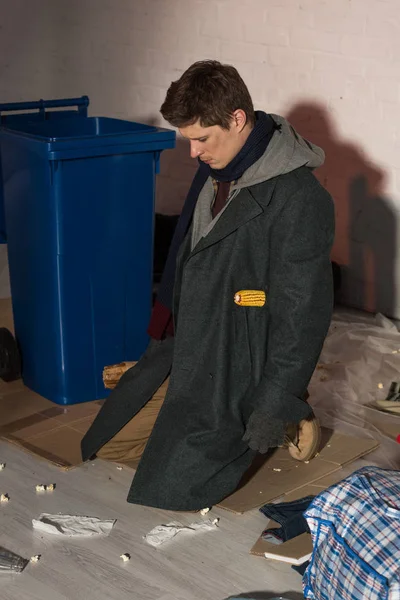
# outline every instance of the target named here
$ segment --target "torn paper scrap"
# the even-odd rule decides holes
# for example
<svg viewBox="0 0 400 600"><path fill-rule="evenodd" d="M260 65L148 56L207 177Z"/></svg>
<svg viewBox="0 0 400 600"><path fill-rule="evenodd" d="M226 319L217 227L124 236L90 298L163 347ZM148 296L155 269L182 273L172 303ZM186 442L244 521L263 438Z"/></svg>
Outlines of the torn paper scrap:
<svg viewBox="0 0 400 600"><path fill-rule="evenodd" d="M205 508L201 510L200 509L200 514L201 516L205 516L208 512L210 512L211 509L209 508Z"/></svg>
<svg viewBox="0 0 400 600"><path fill-rule="evenodd" d="M5 503L9 502L10 498L8 494L1 494L0 497L0 501L1 503Z"/></svg>
<svg viewBox="0 0 400 600"><path fill-rule="evenodd" d="M4 470L6 466L6 463L0 463L0 471Z"/></svg>
<svg viewBox="0 0 400 600"><path fill-rule="evenodd" d="M32 519L33 528L42 532L51 534L69 536L84 536L86 537L98 535L109 535L116 521L117 520L103 520L96 517L79 516L71 515L55 515L43 513L39 517L39 519Z"/></svg>
<svg viewBox="0 0 400 600"><path fill-rule="evenodd" d="M176 522L172 522L165 525L157 526L144 536L145 541L152 546L157 547L170 540L180 532L193 533L201 531L211 531L216 529L219 519L215 518L193 523L188 526L184 526L180 523Z"/></svg>

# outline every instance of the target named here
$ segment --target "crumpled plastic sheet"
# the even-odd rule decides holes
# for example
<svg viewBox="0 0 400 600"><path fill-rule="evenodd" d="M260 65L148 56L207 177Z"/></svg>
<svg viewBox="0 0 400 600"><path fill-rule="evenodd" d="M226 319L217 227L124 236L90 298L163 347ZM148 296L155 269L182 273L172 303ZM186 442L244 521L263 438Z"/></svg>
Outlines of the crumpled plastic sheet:
<svg viewBox="0 0 400 600"><path fill-rule="evenodd" d="M0 546L0 574L5 573L19 573L23 571L26 566L29 562L29 560L24 558L19 555L12 552L3 547Z"/></svg>
<svg viewBox="0 0 400 600"><path fill-rule="evenodd" d="M400 380L400 333L395 324L382 315L367 315L342 311L335 312L321 355L318 366L309 385L310 402L321 425L346 435L373 438L380 443L380 447L361 460L367 463L385 468L400 469L400 444L395 440L400 433L400 416L381 411L374 407L376 399L383 399L387 396L391 382Z"/></svg>
<svg viewBox="0 0 400 600"><path fill-rule="evenodd" d="M210 531L217 529L219 518L211 519L195 522L187 526L185 526L178 522L172 522L165 525L158 525L143 537L146 542L154 547L158 547L173 538L180 533L192 533Z"/></svg>
<svg viewBox="0 0 400 600"><path fill-rule="evenodd" d="M71 515L64 515L60 514L56 515L42 513L38 519L32 519L33 528L42 532L57 535L62 535L71 537L76 536L83 536L87 537L97 535L109 535L116 521L114 520L104 520L94 517Z"/></svg>

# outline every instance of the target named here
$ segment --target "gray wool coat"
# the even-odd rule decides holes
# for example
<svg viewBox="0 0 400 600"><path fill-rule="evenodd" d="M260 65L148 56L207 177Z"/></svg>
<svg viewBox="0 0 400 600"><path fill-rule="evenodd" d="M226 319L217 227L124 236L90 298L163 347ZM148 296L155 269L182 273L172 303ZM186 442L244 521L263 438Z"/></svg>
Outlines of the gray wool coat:
<svg viewBox="0 0 400 600"><path fill-rule="evenodd" d="M128 494L128 502L172 510L196 510L214 505L234 491L255 455L243 440L246 424L253 411L259 411L285 422L297 422L309 414L309 407L303 400L329 327L333 304L332 275L330 256L334 233L334 211L331 197L310 171L322 160L318 150L285 125L283 129L284 153L279 169L269 170L272 160L256 165L243 187L239 185L233 198L211 228L203 223L204 236L194 239L201 209L201 196L195 222L179 251L174 296L175 338L151 343L138 365L126 373L110 395L82 443L82 458L89 459L127 423L149 399L170 373L170 382L166 397ZM265 306L238 306L233 299L239 290L263 290L267 296Z"/></svg>

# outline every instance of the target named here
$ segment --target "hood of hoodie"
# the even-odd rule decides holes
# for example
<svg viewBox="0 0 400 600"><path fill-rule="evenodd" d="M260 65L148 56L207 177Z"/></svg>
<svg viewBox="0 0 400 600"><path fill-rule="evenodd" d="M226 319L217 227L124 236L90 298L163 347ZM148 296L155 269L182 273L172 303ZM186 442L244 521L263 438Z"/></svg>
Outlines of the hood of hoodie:
<svg viewBox="0 0 400 600"><path fill-rule="evenodd" d="M247 169L241 178L232 187L232 189L240 189L254 185L273 178L279 175L283 175L303 166L314 169L324 164L325 154L323 150L305 139L299 135L286 119L277 115L271 114L271 116L279 127L274 133L272 138L263 156Z"/></svg>

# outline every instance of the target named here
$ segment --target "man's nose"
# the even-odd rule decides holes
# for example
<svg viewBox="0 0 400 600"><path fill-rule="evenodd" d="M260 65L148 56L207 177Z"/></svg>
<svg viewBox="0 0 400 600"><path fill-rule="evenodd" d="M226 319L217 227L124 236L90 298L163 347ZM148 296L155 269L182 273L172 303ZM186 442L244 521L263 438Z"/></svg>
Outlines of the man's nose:
<svg viewBox="0 0 400 600"><path fill-rule="evenodd" d="M196 158L201 154L201 150L199 148L198 144L195 142L191 141L190 144L190 154L192 158Z"/></svg>

